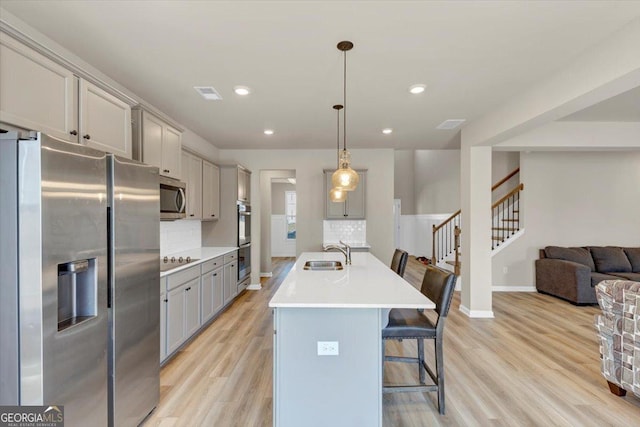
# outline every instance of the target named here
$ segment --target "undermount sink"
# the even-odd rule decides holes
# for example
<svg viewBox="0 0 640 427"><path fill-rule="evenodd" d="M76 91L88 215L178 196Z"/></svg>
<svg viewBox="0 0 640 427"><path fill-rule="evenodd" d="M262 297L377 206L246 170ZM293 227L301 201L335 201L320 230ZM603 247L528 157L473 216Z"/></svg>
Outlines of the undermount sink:
<svg viewBox="0 0 640 427"><path fill-rule="evenodd" d="M304 266L304 270L342 270L344 265L339 261L332 261L319 260L315 261L307 261Z"/></svg>

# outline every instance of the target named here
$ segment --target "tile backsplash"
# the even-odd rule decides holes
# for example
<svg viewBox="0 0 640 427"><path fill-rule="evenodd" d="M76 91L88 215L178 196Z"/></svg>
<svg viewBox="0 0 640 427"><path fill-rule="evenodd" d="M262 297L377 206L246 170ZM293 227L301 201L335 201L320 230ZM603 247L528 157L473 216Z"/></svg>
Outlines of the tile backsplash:
<svg viewBox="0 0 640 427"><path fill-rule="evenodd" d="M160 222L160 252L161 256L182 251L201 247L202 240L201 237L201 222L196 220L178 220L176 221L164 221Z"/></svg>
<svg viewBox="0 0 640 427"><path fill-rule="evenodd" d="M366 220L325 220L323 223L323 243L336 243L342 240L348 243L366 243Z"/></svg>

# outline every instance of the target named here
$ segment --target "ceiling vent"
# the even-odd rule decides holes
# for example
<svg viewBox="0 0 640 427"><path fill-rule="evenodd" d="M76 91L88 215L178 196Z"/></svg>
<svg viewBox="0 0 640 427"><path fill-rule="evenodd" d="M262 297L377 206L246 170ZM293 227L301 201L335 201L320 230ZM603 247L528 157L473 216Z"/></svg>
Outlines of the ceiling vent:
<svg viewBox="0 0 640 427"><path fill-rule="evenodd" d="M220 95L216 90L215 88L211 87L194 87L194 88L204 99L209 100L213 100L215 101L224 99L220 96Z"/></svg>
<svg viewBox="0 0 640 427"><path fill-rule="evenodd" d="M466 121L466 119L448 119L450 120L446 120L437 126L436 129L445 130L455 129L456 128Z"/></svg>

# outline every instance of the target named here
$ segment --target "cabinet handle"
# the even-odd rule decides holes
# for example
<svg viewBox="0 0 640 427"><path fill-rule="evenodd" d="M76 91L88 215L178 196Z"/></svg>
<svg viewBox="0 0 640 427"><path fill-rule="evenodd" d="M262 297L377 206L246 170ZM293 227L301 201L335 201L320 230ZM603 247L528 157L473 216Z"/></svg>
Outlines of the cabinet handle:
<svg viewBox="0 0 640 427"><path fill-rule="evenodd" d="M168 302L168 299L165 299L162 301L167 302Z"/></svg>
<svg viewBox="0 0 640 427"><path fill-rule="evenodd" d="M194 217L195 215L194 214L190 214L190 217Z"/></svg>
<svg viewBox="0 0 640 427"><path fill-rule="evenodd" d="M214 273L213 276L216 277L217 275L217 273Z"/></svg>
<svg viewBox="0 0 640 427"><path fill-rule="evenodd" d="M170 173L170 170L166 169L164 169L163 172L168 173Z"/></svg>
<svg viewBox="0 0 640 427"><path fill-rule="evenodd" d="M89 134L87 134L83 136L84 139L89 140L91 139L89 138L91 138Z"/></svg>
<svg viewBox="0 0 640 427"><path fill-rule="evenodd" d="M215 214L211 214L211 217L215 217Z"/></svg>
<svg viewBox="0 0 640 427"><path fill-rule="evenodd" d="M191 290L191 287L187 287L189 288L186 288L186 292L187 291Z"/></svg>
<svg viewBox="0 0 640 427"><path fill-rule="evenodd" d="M70 131L70 134L75 136L79 133L75 130L71 130L73 131Z"/></svg>

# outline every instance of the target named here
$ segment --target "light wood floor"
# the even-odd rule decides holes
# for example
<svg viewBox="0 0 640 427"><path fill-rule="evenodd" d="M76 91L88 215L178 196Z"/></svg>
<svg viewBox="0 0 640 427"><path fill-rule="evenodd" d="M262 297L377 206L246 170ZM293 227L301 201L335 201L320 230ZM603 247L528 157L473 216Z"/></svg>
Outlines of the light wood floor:
<svg viewBox="0 0 640 427"><path fill-rule="evenodd" d="M384 395L384 425L397 427L450 426L640 426L640 400L629 393L625 399L612 395L600 373L598 350L593 318L600 310L596 307L577 307L552 297L533 293L493 293L495 319L470 319L459 311L460 295L456 293L445 330L446 416L439 416L434 393L401 393ZM272 426L272 315L267 303L294 262L291 258L274 258L274 276L263 282L263 290L245 292L221 316L161 370L161 402L144 426ZM415 382L418 369L408 364L388 363L385 369L385 382ZM419 288L424 268L414 258L410 258L405 278ZM387 354L415 354L415 342L406 341L402 343L387 342Z"/></svg>

